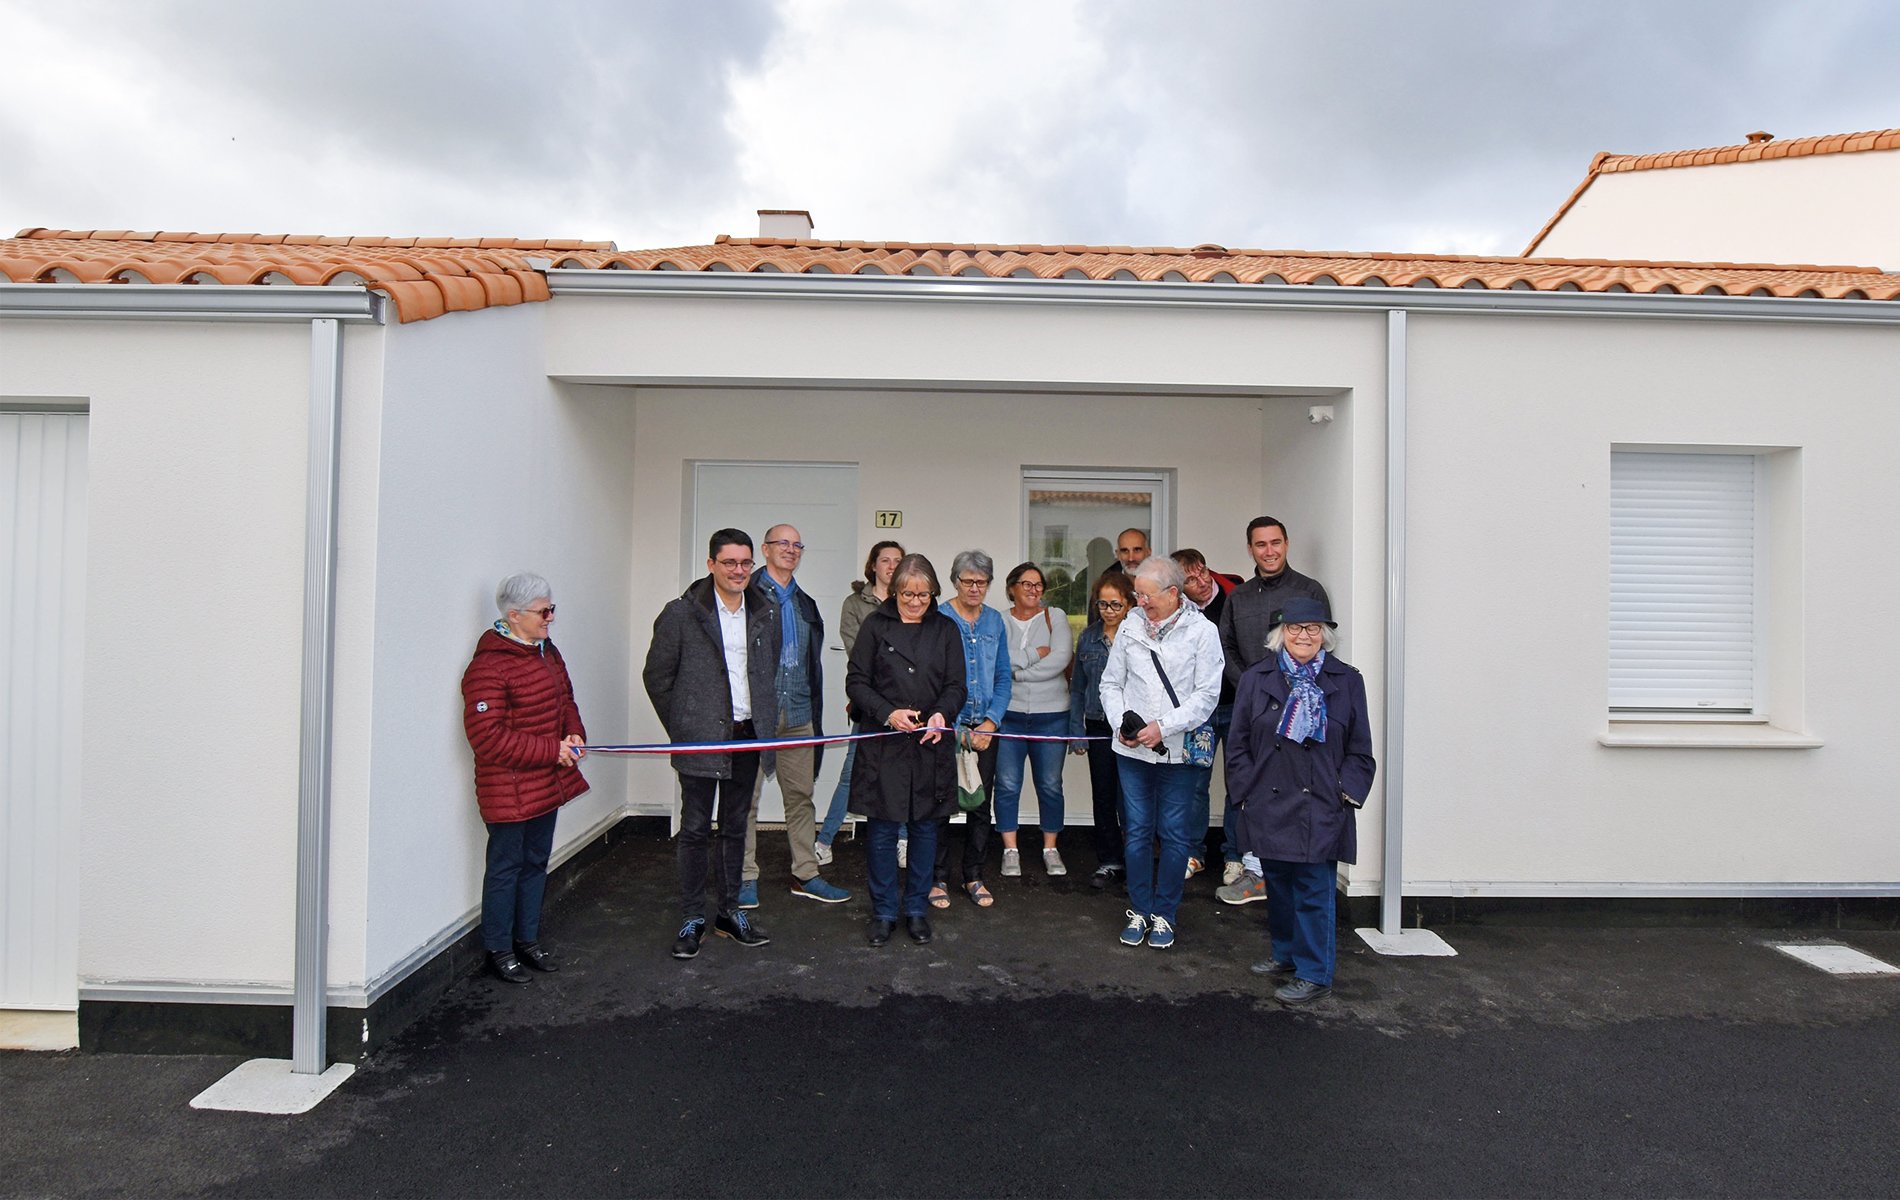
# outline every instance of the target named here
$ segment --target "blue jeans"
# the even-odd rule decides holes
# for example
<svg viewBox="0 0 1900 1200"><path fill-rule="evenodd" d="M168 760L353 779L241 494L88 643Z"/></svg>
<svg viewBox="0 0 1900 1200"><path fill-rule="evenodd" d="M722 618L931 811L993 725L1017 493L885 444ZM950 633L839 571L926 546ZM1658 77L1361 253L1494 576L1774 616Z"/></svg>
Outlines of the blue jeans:
<svg viewBox="0 0 1900 1200"><path fill-rule="evenodd" d="M1297 978L1325 986L1332 985L1336 959L1336 864L1332 862L1309 863L1262 859L1268 902L1268 922L1273 958L1294 964Z"/></svg>
<svg viewBox="0 0 1900 1200"><path fill-rule="evenodd" d="M1211 779L1214 771L1211 767L1200 771L1197 783L1197 812L1200 822L1200 837L1196 843L1196 855L1203 853L1211 828ZM1231 796L1224 800L1223 815L1223 857L1226 862L1237 862L1241 860L1242 852L1237 839L1238 829ZM1226 740L1231 723L1232 705L1217 705L1212 715L1215 755L1218 762L1220 746Z"/></svg>
<svg viewBox="0 0 1900 1200"><path fill-rule="evenodd" d="M1117 755L1122 788L1126 878L1131 908L1139 915L1163 917L1175 924L1195 825L1193 810L1196 775L1203 769L1181 763L1152 763ZM1153 847L1157 835L1162 845L1158 868Z"/></svg>
<svg viewBox="0 0 1900 1200"><path fill-rule="evenodd" d="M483 890L482 933L484 948L490 952L510 951L513 942L536 942L545 889L546 873L559 809L525 821L487 824L488 836Z"/></svg>
<svg viewBox="0 0 1900 1200"><path fill-rule="evenodd" d="M849 791L856 751L860 743L852 742L847 744L839 778L828 810L816 840L828 846L832 844L847 813ZM864 725L853 724L852 733L868 732Z"/></svg>
<svg viewBox="0 0 1900 1200"><path fill-rule="evenodd" d="M1063 770L1067 741L1033 742L999 739L995 790L996 828L999 833L1017 833L1025 761L1033 772L1041 832L1048 835L1061 832L1064 822ZM1068 712L1022 713L1008 710L999 732L1063 736L1068 732Z"/></svg>
<svg viewBox="0 0 1900 1200"><path fill-rule="evenodd" d="M919 821L914 823L900 897L896 847L906 823L870 818L868 822L868 885L874 918L894 922L901 912L906 917L927 915L927 896L933 880L935 852L939 821Z"/></svg>

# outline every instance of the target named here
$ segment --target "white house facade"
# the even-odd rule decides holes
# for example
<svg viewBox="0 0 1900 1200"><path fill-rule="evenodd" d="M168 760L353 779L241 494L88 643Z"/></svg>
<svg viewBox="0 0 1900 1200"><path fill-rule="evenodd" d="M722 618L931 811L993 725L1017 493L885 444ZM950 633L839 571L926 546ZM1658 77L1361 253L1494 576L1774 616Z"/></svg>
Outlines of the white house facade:
<svg viewBox="0 0 1900 1200"><path fill-rule="evenodd" d="M1900 272L1900 225L1892 219L1893 197L1900 192L1900 128L1860 133L1777 140L1766 132L1753 133L1740 145L1647 154L1598 154L1583 181L1523 253L1548 258L1748 263L1860 264Z"/></svg>
<svg viewBox="0 0 1900 1200"><path fill-rule="evenodd" d="M1886 448L1900 439L1900 275L1166 249L874 245L763 238L625 255L606 245L256 241L232 267L230 242L40 231L0 245L0 465L15 472L9 527L65 530L11 541L9 727L33 746L10 761L7 827L55 831L30 854L9 836L2 1007L71 1013L92 1045L145 1010L207 1004L285 1010L316 929L333 1056L380 1040L379 1011L474 928L483 848L456 686L501 574L528 566L554 581L560 642L596 742L663 741L638 679L654 614L700 572L707 528L796 520L812 549L800 574L831 614L870 543L888 534L936 561L977 545L1007 569L1058 524L1086 561L1091 512L1118 530L1145 503L1157 552L1194 545L1220 570L1241 572L1246 521L1267 512L1287 522L1294 564L1330 589L1346 658L1367 673L1381 772L1343 888L1397 906L1400 897L1900 896L1900 813L1886 795L1900 752L1879 726L1900 700L1883 597L1900 583L1882 548ZM625 817L671 818L676 785L664 758L592 758L589 794L562 811L556 862L594 845ZM63 703L58 727L25 724L23 673ZM1087 786L1073 764L1071 816L1085 822ZM843 649L833 646L829 712L838 714ZM326 461L336 470L334 523L319 484ZM43 651L56 623L71 646L62 660Z"/></svg>

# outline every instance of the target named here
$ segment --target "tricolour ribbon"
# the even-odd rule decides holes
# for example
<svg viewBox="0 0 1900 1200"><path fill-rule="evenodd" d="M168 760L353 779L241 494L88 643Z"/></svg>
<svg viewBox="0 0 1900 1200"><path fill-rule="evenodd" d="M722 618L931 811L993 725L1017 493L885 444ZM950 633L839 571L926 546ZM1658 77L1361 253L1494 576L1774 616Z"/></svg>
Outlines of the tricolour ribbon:
<svg viewBox="0 0 1900 1200"><path fill-rule="evenodd" d="M617 754L705 754L780 750L859 741L909 734L918 735L931 730L954 735L959 730L943 727L921 727L910 731L888 730L836 735L726 741L614 745L584 745L586 753ZM992 732L989 737L1025 741L1058 742L1107 740L1101 736L1041 735Z"/></svg>

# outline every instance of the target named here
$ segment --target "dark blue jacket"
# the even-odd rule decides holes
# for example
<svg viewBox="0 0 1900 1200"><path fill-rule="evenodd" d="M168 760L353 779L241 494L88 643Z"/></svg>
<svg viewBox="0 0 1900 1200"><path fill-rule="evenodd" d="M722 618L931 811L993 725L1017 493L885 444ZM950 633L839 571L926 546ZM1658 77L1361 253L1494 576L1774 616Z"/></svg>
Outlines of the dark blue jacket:
<svg viewBox="0 0 1900 1200"><path fill-rule="evenodd" d="M822 737L824 733L822 716L823 698L822 654L824 643L824 623L815 600L800 587L794 594L794 600L810 630L810 637L806 657L806 672L810 690L812 737ZM759 568L751 578L751 586L770 598L774 594L765 581L765 568ZM813 748L813 776L821 769L824 746ZM762 765L768 771L775 770L774 753L767 751ZM769 738L777 732L775 724L772 728L757 726L758 737ZM772 607L776 615L776 602Z"/></svg>
<svg viewBox="0 0 1900 1200"><path fill-rule="evenodd" d="M1226 786L1243 824L1243 845L1261 858L1304 863L1356 861L1356 811L1370 793L1375 767L1363 676L1352 666L1328 654L1316 679L1327 707L1326 741L1295 743L1277 733L1290 690L1274 654L1248 668L1240 677L1226 749Z"/></svg>

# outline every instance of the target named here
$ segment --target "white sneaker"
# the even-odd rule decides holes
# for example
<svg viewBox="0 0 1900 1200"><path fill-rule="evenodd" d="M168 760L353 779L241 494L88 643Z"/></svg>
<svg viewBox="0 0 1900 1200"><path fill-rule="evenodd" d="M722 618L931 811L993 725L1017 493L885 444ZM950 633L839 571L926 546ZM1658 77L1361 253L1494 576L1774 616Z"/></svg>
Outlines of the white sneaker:
<svg viewBox="0 0 1900 1200"><path fill-rule="evenodd" d="M907 867L907 857L908 839L900 838L897 843L897 863L900 868Z"/></svg>
<svg viewBox="0 0 1900 1200"><path fill-rule="evenodd" d="M1005 848L1003 852L1003 860L1001 874L1005 877L1020 877L1022 873L1019 848Z"/></svg>
<svg viewBox="0 0 1900 1200"><path fill-rule="evenodd" d="M1051 876L1067 876L1066 866L1055 848L1047 848L1042 852L1043 860L1047 874Z"/></svg>
<svg viewBox="0 0 1900 1200"><path fill-rule="evenodd" d="M1244 865L1236 860L1225 863L1223 870L1223 885L1230 886L1238 882L1244 871Z"/></svg>
<svg viewBox="0 0 1900 1200"><path fill-rule="evenodd" d="M1184 879L1190 880L1203 870L1203 862L1197 857L1188 857L1186 865Z"/></svg>
<svg viewBox="0 0 1900 1200"><path fill-rule="evenodd" d="M831 845L823 841L814 841L814 857L820 866L829 865L833 862L833 853Z"/></svg>

